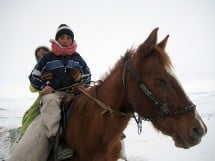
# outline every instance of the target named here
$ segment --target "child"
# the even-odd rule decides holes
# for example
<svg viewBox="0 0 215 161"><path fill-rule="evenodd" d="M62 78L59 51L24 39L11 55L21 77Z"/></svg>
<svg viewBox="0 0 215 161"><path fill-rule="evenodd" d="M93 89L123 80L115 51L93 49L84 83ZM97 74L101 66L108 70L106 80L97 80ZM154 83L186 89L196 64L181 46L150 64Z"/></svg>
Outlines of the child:
<svg viewBox="0 0 215 161"><path fill-rule="evenodd" d="M37 98L31 106L26 112L23 117L22 122L22 126L19 130L19 131L22 136L30 124L39 114L40 113L39 108L41 99L41 95L39 93L39 96ZM36 48L34 53L35 55L36 61L38 62L41 57L45 55L45 53L46 53L50 51L47 47L43 46L40 46ZM33 92L38 92L38 90L37 90L30 85L30 91ZM48 77L48 76L49 75L45 76Z"/></svg>
<svg viewBox="0 0 215 161"><path fill-rule="evenodd" d="M65 93L65 88L70 86L77 82L81 82L81 75L87 75L84 81L90 81L90 71L86 63L82 58L76 51L77 45L74 39L74 35L70 27L62 23L58 28L56 33L55 40L51 40L52 48L51 52L44 55L40 60L29 76L30 81L33 87L41 92L42 96L42 105L40 109L41 114L34 120L25 133L22 138L16 146L14 150L11 155L10 161L46 161L49 153L49 140L53 140L56 136L59 130L60 124L61 114L60 105L60 101L62 97ZM65 159L71 156L73 153L72 149L64 146L60 146L60 150L58 159L61 160ZM48 80L43 80L41 77L44 72L52 72L52 78Z"/></svg>

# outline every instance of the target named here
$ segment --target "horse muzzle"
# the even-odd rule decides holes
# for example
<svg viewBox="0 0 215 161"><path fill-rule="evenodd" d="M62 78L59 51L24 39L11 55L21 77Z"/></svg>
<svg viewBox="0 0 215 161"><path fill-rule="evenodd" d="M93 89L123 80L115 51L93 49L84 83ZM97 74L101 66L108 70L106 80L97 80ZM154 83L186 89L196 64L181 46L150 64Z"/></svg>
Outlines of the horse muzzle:
<svg viewBox="0 0 215 161"><path fill-rule="evenodd" d="M203 121L202 121L200 117L199 117L198 121L195 126L190 127L190 129L188 131L188 136L184 135L182 135L182 133L178 131L177 132L174 138L176 147L178 147L182 148L187 149L200 143L202 138L207 132L207 128Z"/></svg>

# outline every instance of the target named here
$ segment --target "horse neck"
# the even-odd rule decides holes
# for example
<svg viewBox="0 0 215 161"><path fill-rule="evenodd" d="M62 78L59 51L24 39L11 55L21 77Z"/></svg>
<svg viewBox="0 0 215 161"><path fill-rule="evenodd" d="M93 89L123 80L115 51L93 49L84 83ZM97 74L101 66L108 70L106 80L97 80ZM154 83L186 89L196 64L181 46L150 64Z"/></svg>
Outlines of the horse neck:
<svg viewBox="0 0 215 161"><path fill-rule="evenodd" d="M124 98L123 87L121 78L121 74L120 71L114 71L116 72L112 72L102 83L98 89L97 93L99 100L100 100L105 103L105 104L109 106L114 110L118 110L122 109L125 101Z"/></svg>
<svg viewBox="0 0 215 161"><path fill-rule="evenodd" d="M119 68L116 71L116 69L111 72L110 75L106 77L106 78L101 84L98 88L97 93L97 98L101 101L106 105L111 107L116 113L113 112L109 117L113 119L109 119L108 123L113 124L119 129L124 130L124 129L127 125L128 122L130 118L129 117L120 115L118 112L126 112L126 102L124 94L124 90L122 82L122 71L118 70Z"/></svg>

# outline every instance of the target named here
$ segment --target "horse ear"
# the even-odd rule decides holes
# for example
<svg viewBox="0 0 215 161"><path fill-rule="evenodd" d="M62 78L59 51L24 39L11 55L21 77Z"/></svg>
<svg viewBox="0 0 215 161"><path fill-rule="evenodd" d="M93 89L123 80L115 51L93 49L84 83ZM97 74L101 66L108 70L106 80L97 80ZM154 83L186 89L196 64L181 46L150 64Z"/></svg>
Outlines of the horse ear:
<svg viewBox="0 0 215 161"><path fill-rule="evenodd" d="M165 49L167 42L167 41L169 37L169 35L167 35L158 45L160 48Z"/></svg>
<svg viewBox="0 0 215 161"><path fill-rule="evenodd" d="M157 39L157 32L159 28L155 28L150 34L146 40L138 47L137 52L141 54L142 56L142 54L146 55L149 54L152 49L154 49L155 45L156 47Z"/></svg>

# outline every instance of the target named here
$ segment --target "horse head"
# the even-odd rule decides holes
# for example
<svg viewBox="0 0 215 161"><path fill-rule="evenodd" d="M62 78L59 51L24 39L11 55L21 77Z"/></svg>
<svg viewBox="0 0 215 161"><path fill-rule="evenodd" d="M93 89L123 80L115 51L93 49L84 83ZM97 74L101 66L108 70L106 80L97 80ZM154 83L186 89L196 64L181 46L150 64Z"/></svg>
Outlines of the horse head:
<svg viewBox="0 0 215 161"><path fill-rule="evenodd" d="M124 63L124 69L123 80L128 102L135 112L139 114L141 118L151 121L154 127L164 134L172 137L177 147L186 148L192 147L200 142L202 137L206 134L207 128L198 113L195 106L188 97L174 74L172 70L172 64L165 50L165 49L169 35L166 36L161 42L157 43L157 34L158 28L153 30L144 43L140 44L137 49L128 51L129 58Z"/></svg>

